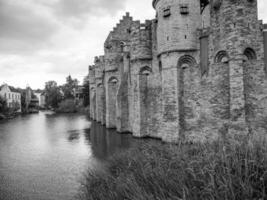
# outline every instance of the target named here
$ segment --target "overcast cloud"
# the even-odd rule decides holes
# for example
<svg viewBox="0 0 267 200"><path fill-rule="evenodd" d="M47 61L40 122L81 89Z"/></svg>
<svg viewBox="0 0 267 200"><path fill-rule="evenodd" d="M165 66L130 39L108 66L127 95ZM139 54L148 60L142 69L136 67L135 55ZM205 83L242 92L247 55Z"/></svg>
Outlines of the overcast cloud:
<svg viewBox="0 0 267 200"><path fill-rule="evenodd" d="M154 18L155 13L151 5L152 0L0 0L0 84L5 82L16 87L24 87L28 84L33 88L43 88L46 81L51 80L56 80L60 85L64 82L66 76L70 74L81 81L83 77L87 74L88 65L93 63L94 56L103 54L103 43L109 32L116 24L126 11L130 11L131 15L136 19L144 20ZM267 4L266 0L258 0L259 4L259 18L264 20L267 24Z"/></svg>

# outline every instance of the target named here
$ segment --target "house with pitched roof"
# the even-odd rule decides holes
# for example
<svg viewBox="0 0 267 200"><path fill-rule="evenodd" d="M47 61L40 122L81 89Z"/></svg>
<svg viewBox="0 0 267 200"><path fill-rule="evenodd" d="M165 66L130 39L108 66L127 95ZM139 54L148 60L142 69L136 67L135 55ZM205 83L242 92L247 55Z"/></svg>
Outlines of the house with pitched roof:
<svg viewBox="0 0 267 200"><path fill-rule="evenodd" d="M21 96L20 92L13 87L11 86L6 85L8 84L2 84L4 85L0 86L0 96L5 99L7 103L7 107L10 108L17 108L17 112L21 112Z"/></svg>

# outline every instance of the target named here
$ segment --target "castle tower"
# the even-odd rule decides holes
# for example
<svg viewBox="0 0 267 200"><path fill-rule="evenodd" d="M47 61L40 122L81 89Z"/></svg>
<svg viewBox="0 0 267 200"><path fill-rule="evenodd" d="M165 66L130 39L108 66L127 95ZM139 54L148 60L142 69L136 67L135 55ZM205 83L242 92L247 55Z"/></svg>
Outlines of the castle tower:
<svg viewBox="0 0 267 200"><path fill-rule="evenodd" d="M263 36L261 28L261 22L258 21L257 12L257 0L241 0L237 1L229 0L213 0L211 3L211 40L211 45L210 49L211 53L211 57L215 58L209 62L224 62L228 64L229 72L229 90L230 114L229 135L247 136L249 132L250 126L248 122L250 113L255 111L256 107L261 104L259 102L255 102L255 98L250 98L253 96L257 96L256 91L262 90L263 85L259 85L260 82L264 82L263 45Z"/></svg>
<svg viewBox="0 0 267 200"><path fill-rule="evenodd" d="M185 85L184 80L186 80L190 70L196 66L199 50L199 42L197 32L201 25L200 2L196 0L153 0L153 6L156 10L158 23L157 28L157 44L158 54L162 67L163 116L162 131L164 133L163 140L173 142L177 142L182 132L183 127L184 105L184 97L183 99Z"/></svg>

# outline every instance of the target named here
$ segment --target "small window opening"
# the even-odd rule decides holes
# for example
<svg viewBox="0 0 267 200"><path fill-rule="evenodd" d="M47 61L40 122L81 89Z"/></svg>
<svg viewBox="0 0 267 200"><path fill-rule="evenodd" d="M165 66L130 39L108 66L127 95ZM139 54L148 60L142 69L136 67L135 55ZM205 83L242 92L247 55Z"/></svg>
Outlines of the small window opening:
<svg viewBox="0 0 267 200"><path fill-rule="evenodd" d="M163 15L164 17L168 17L172 14L171 13L170 7L166 7L168 8L164 8L163 11Z"/></svg>
<svg viewBox="0 0 267 200"><path fill-rule="evenodd" d="M169 41L169 36L167 36L167 41Z"/></svg>
<svg viewBox="0 0 267 200"><path fill-rule="evenodd" d="M146 26L142 26L141 25L140 30L145 30L146 28Z"/></svg>
<svg viewBox="0 0 267 200"><path fill-rule="evenodd" d="M185 39L187 39L187 35L185 35Z"/></svg>
<svg viewBox="0 0 267 200"><path fill-rule="evenodd" d="M181 4L180 7L180 12L182 15L186 15L189 14L189 9L187 4Z"/></svg>

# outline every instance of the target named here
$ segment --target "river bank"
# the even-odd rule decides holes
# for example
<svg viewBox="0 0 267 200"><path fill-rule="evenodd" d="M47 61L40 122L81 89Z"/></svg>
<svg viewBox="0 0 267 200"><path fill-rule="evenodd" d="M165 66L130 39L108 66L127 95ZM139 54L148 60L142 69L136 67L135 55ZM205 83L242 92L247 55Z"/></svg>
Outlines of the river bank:
<svg viewBox="0 0 267 200"><path fill-rule="evenodd" d="M85 179L80 197L83 200L117 200L121 199L144 200L184 200L188 199L193 200L224 199L235 200L252 199L266 199L267 195L267 151L266 142L256 143L251 146L244 144L227 145L217 142L213 144L197 145L185 145L177 146L171 145L145 144L131 148L124 152L117 154L109 160L105 170L94 172L89 169Z"/></svg>
<svg viewBox="0 0 267 200"><path fill-rule="evenodd" d="M3 120L12 119L22 114L20 113L16 113L18 112L14 113L0 113L0 120Z"/></svg>

